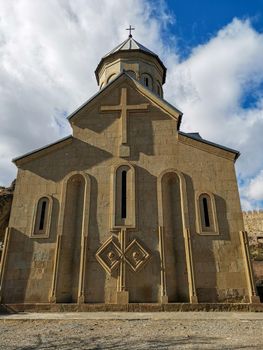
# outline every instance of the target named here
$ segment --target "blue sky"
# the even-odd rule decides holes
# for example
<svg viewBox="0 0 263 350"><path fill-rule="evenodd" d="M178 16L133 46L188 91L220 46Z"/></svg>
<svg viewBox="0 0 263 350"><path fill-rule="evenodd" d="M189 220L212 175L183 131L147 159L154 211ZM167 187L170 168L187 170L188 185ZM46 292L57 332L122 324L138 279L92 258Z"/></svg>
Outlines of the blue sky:
<svg viewBox="0 0 263 350"><path fill-rule="evenodd" d="M126 28L130 24L136 28L134 35L135 39L158 54L167 67L167 81L164 87L164 98L184 112L182 132L199 132L204 138L240 151L241 156L236 165L243 210L263 208L263 22L263 0L183 0L39 0L0 0L0 107L0 185L9 185L14 178L17 170L11 159L70 134L71 130L66 117L99 90L93 73L102 56L127 38Z"/></svg>
<svg viewBox="0 0 263 350"><path fill-rule="evenodd" d="M223 27L229 23L235 18L245 19L249 18L257 31L263 31L263 0L198 0L200 1L190 0L179 1L173 0L166 0L165 3L173 17L173 21L168 25L166 34L167 36L174 35L177 39L180 50L182 56L187 56L191 50L193 48L208 41L212 37Z"/></svg>
<svg viewBox="0 0 263 350"><path fill-rule="evenodd" d="M170 45L176 44L180 62L188 59L197 47L204 45L215 37L220 30L236 19L243 21L249 21L250 25L256 32L263 33L263 0L248 1L246 0L202 0L198 1L188 0L183 1L167 0L164 3L170 16L170 21L168 21L162 32L164 41L170 42ZM256 107L263 92L263 82L261 78L260 80L244 89L240 97L239 106L244 110L249 110ZM250 176L245 177L238 173L238 180L241 193L244 193L242 189L246 190L252 180ZM251 199L249 209L263 208L263 200L252 201ZM263 188L263 182L262 181L257 187ZM159 15L157 10L156 16Z"/></svg>

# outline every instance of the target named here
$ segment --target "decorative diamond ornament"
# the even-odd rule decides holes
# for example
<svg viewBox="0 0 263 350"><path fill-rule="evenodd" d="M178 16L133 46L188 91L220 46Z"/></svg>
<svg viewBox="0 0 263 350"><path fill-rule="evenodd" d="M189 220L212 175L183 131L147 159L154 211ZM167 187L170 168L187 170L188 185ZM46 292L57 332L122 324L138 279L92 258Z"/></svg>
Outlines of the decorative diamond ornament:
<svg viewBox="0 0 263 350"><path fill-rule="evenodd" d="M128 264L132 269L135 272L139 271L145 264L149 259L150 257L150 253L135 239L126 247L124 255L126 260Z"/></svg>
<svg viewBox="0 0 263 350"><path fill-rule="evenodd" d="M111 274L120 264L124 265L127 263L134 272L139 271L145 264L151 256L149 252L137 239L133 239L125 248L125 243L122 249L119 241L115 243L116 237L112 235L111 237L106 240L98 250L96 254L96 257L98 261L106 271L107 273Z"/></svg>
<svg viewBox="0 0 263 350"><path fill-rule="evenodd" d="M98 250L96 254L96 257L99 262L106 271L110 274L117 268L120 262L120 260L122 256L122 252L114 241L114 237L112 236L107 240L106 240Z"/></svg>

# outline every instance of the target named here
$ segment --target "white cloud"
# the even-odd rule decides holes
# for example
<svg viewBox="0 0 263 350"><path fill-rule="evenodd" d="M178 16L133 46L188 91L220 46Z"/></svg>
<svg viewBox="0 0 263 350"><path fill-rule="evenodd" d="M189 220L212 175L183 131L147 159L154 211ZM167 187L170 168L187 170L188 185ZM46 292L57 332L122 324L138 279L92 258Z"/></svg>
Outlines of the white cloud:
<svg viewBox="0 0 263 350"><path fill-rule="evenodd" d="M254 178L251 180L250 180L247 191L247 197L252 200L262 200L263 198L263 170L261 170L259 174Z"/></svg>
<svg viewBox="0 0 263 350"><path fill-rule="evenodd" d="M101 57L127 37L125 29L130 24L136 27L135 36L137 40L157 53L166 63L168 70L165 97L184 112L182 129L186 131L200 131L202 136L212 141L240 150L242 155L237 163L238 176L242 183L241 190L244 209L255 206L252 196L257 200L263 200L261 175L263 168L263 93L259 87L263 82L263 35L255 31L249 21L235 19L206 43L195 48L187 59L180 61L174 36L169 42L162 40L162 30L172 19L162 0L151 1L145 0L99 0L95 1L79 0L8 0L0 0L0 103L1 107L0 120L0 184L7 185L15 176L15 167L10 163L12 158L53 141L70 133L70 129L65 117L98 90L95 78L94 71ZM255 104L244 107L242 102L245 96L254 94Z"/></svg>
<svg viewBox="0 0 263 350"><path fill-rule="evenodd" d="M70 133L70 128L65 118L71 112L98 91L94 71L101 57L126 38L128 34L125 30L130 23L136 27L136 39L143 41L147 32L147 46L156 51L162 48L160 44L161 27L171 20L163 2L156 0L156 7L151 7L146 0L113 0L109 1L105 0L90 1L84 0L0 0L0 103L1 107L0 120L0 184L7 185L15 176L15 166L10 163L12 158L51 142ZM153 16L153 11L158 8L158 18Z"/></svg>
<svg viewBox="0 0 263 350"><path fill-rule="evenodd" d="M188 131L199 131L203 137L218 143L241 151L241 156L237 163L237 169L239 176L243 182L249 178L256 178L263 168L263 117L263 93L259 85L263 83L263 35L255 31L248 20L244 21L234 19L230 24L223 28L208 42L195 48L186 60L177 65L172 65L169 70L166 92L169 100L174 101L184 113L182 129ZM255 100L254 105L243 106L242 100L248 95L252 95ZM246 192L249 188L245 187L244 194L243 206L248 207L245 203ZM263 200L262 190L256 199Z"/></svg>

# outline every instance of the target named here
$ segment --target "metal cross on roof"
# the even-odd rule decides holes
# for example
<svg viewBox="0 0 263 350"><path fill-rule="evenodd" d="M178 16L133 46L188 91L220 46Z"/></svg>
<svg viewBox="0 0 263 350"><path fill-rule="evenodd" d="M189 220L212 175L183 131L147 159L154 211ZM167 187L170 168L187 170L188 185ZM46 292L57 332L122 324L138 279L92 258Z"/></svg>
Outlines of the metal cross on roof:
<svg viewBox="0 0 263 350"><path fill-rule="evenodd" d="M129 30L129 35L130 39L132 36L131 31L136 29L131 27L133 26L130 25L129 28L125 29L128 30Z"/></svg>

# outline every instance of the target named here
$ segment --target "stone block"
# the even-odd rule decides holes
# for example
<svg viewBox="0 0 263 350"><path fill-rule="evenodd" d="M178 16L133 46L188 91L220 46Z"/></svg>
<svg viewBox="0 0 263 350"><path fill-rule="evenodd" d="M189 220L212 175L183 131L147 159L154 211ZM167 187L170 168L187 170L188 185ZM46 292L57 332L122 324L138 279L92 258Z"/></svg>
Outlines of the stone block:
<svg viewBox="0 0 263 350"><path fill-rule="evenodd" d="M116 293L117 304L128 304L129 302L129 292L127 291L121 291Z"/></svg>

